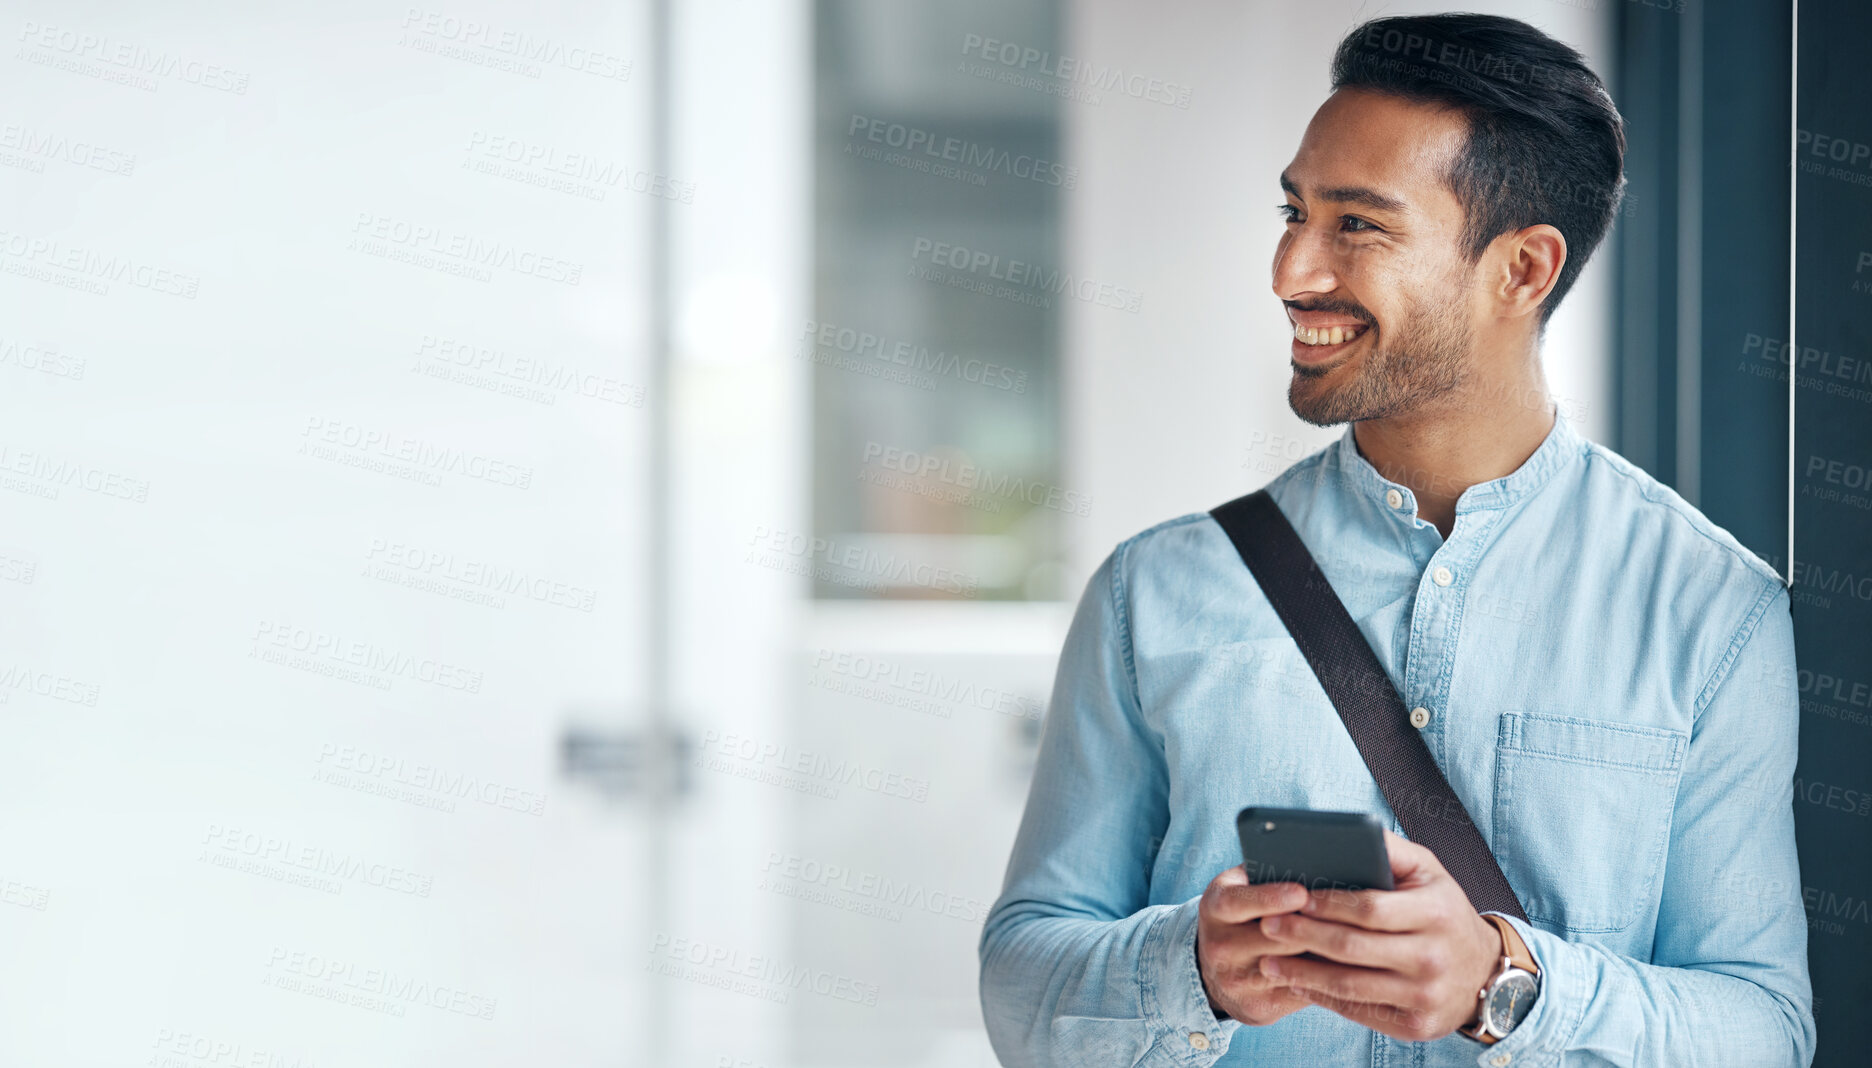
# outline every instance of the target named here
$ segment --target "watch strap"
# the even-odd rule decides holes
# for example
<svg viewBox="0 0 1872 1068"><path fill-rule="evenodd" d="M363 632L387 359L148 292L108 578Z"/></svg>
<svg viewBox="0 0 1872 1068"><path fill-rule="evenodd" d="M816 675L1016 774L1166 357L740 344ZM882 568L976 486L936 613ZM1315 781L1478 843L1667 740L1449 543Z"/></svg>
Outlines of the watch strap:
<svg viewBox="0 0 1872 1068"><path fill-rule="evenodd" d="M1485 1045L1493 1045L1499 1038L1485 1030L1487 996L1499 978L1510 968L1533 974L1538 981L1540 970L1525 942L1510 922L1502 914L1484 913L1481 917L1495 927L1502 941L1501 967L1497 969L1479 991L1476 1015L1470 1022L1458 1028L1458 1032Z"/></svg>
<svg viewBox="0 0 1872 1068"><path fill-rule="evenodd" d="M1491 922L1499 930L1504 946L1504 954L1512 966L1528 972L1538 977L1541 971L1530 950L1511 922L1502 915L1490 913L1484 914L1482 918Z"/></svg>

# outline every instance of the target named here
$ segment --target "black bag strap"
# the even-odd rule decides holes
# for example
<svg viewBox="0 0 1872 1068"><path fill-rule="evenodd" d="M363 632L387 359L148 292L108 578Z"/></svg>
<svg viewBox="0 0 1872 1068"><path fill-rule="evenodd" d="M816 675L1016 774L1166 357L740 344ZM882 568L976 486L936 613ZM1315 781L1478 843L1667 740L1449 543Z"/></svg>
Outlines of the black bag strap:
<svg viewBox="0 0 1872 1068"><path fill-rule="evenodd" d="M1211 514L1223 528L1309 663L1410 840L1429 848L1460 885L1478 912L1497 911L1525 921L1525 914L1489 848L1436 762L1419 731L1410 725L1403 701L1371 648L1299 536L1265 489L1216 507Z"/></svg>

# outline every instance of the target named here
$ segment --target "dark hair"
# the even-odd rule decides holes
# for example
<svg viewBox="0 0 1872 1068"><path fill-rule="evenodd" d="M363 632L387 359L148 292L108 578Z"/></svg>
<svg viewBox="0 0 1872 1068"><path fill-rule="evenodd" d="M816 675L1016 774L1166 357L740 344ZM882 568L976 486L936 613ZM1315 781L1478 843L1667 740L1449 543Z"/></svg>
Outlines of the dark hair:
<svg viewBox="0 0 1872 1068"><path fill-rule="evenodd" d="M1625 141L1623 122L1603 84L1578 52L1523 21L1472 12L1374 19L1355 28L1338 45L1331 68L1332 89L1356 88L1454 108L1468 119L1468 141L1451 165L1447 181L1468 215L1464 235L1469 262L1474 263L1498 235L1540 223L1554 225L1566 238L1568 257L1540 315L1543 326L1604 236L1622 197Z"/></svg>

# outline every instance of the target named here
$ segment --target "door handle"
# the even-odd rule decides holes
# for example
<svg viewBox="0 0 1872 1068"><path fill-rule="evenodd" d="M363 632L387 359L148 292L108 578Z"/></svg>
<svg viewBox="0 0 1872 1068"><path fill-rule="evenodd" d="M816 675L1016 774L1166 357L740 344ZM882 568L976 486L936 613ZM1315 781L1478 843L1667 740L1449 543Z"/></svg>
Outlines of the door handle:
<svg viewBox="0 0 1872 1068"><path fill-rule="evenodd" d="M574 726L564 729L559 744L561 775L566 779L589 786L609 800L673 800L687 795L694 788L689 769L695 741L686 733L673 728L649 727L632 729Z"/></svg>

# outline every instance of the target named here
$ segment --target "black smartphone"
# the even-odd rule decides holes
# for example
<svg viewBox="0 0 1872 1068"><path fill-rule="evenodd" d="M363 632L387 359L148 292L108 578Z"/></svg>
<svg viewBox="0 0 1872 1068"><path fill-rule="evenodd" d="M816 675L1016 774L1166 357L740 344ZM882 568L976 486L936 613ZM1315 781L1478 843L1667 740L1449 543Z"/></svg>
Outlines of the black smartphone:
<svg viewBox="0 0 1872 1068"><path fill-rule="evenodd" d="M1363 813L1249 806L1239 811L1237 823L1244 864L1250 883L1298 882L1310 889L1394 889L1383 833L1384 826L1377 817Z"/></svg>

